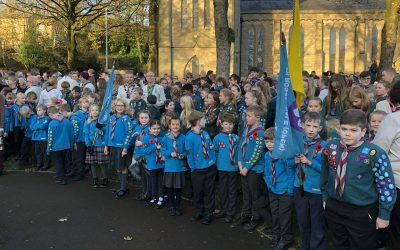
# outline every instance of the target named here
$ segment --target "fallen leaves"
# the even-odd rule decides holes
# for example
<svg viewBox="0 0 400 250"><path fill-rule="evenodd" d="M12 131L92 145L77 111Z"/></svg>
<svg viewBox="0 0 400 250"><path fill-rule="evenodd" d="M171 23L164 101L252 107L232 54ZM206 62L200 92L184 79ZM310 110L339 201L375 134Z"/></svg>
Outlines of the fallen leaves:
<svg viewBox="0 0 400 250"><path fill-rule="evenodd" d="M132 236L124 236L124 240L126 241L130 241L134 239L133 238Z"/></svg>
<svg viewBox="0 0 400 250"><path fill-rule="evenodd" d="M66 218L61 218L57 221L62 222L66 222L69 220Z"/></svg>

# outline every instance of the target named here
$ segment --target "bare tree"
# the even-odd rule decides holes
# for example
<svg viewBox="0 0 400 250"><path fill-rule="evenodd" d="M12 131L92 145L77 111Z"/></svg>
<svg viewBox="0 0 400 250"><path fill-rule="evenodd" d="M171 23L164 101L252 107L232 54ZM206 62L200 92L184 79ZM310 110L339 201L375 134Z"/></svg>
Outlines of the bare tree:
<svg viewBox="0 0 400 250"><path fill-rule="evenodd" d="M384 26L382 30L381 56L379 68L381 72L381 70L386 67L392 67L393 65L394 52L395 52L397 41L398 22L399 20L398 15L400 4L400 0L387 0L387 7Z"/></svg>
<svg viewBox="0 0 400 250"><path fill-rule="evenodd" d="M105 10L107 9L109 14L124 12L127 6L130 6L141 3L141 0L93 0L89 1L79 0L37 0L33 1L29 0L0 0L1 3L11 8L21 12L38 16L39 18L48 19L52 19L58 22L66 29L67 37L67 53L68 51L67 66L72 69L75 66L77 58L77 50L76 35L94 21L105 14ZM128 15L133 13L127 13Z"/></svg>
<svg viewBox="0 0 400 250"><path fill-rule="evenodd" d="M214 0L214 9L215 31L217 59L217 75L224 77L228 80L230 68L230 51L229 32L228 19L227 15L228 9L228 0Z"/></svg>

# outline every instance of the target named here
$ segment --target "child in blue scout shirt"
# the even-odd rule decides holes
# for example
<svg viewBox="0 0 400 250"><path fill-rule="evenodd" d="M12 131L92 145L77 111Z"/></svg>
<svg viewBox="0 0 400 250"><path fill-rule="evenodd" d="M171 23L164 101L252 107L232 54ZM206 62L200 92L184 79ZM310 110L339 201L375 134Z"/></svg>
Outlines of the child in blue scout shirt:
<svg viewBox="0 0 400 250"><path fill-rule="evenodd" d="M72 171L71 175L73 176L73 180L78 181L84 179L85 159L85 155L86 151L85 140L83 131L84 127L84 124L87 119L89 114L88 110L90 103L86 97L82 97L79 101L79 110L70 116L70 119L73 125L74 131L74 147L72 151Z"/></svg>
<svg viewBox="0 0 400 250"><path fill-rule="evenodd" d="M295 159L297 170L296 170L294 186L294 201L301 237L301 249L326 249L325 234L325 226L323 216L323 212L322 199L320 187L320 179L322 156L323 149L327 143L320 138L319 133L323 128L321 124L322 119L319 113L315 112L309 112L304 115L302 126L304 131L304 153Z"/></svg>
<svg viewBox="0 0 400 250"><path fill-rule="evenodd" d="M4 134L4 151L5 149L4 155L4 161L7 161L8 157L13 153L15 147L14 142L14 134L13 129L14 131L13 123L14 125L13 116L13 112L12 108L11 108L14 103L15 95L11 92L6 95L5 115Z"/></svg>
<svg viewBox="0 0 400 250"><path fill-rule="evenodd" d="M272 218L272 249L287 249L292 243L293 239L291 226L293 205L293 190L295 170L294 165L294 160L274 159L271 154L273 149L275 139L274 128L273 127L266 129L264 136L266 146L269 152L265 153L265 162L264 179L269 192L268 197L269 195L270 206Z"/></svg>
<svg viewBox="0 0 400 250"><path fill-rule="evenodd" d="M34 154L32 144L32 131L29 126L33 123L33 111L27 106L22 106L19 111L19 114L25 119L24 132L24 137L21 146L21 158L19 164L23 167L28 166L28 168L30 164L29 163L31 159L34 167L35 165L35 160L36 160L33 156Z"/></svg>
<svg viewBox="0 0 400 250"><path fill-rule="evenodd" d="M48 136L48 128L50 120L46 113L47 107L41 103L37 107L37 114L33 118L34 122L29 126L33 132L32 137L32 141L33 141L36 160L36 166L37 170L46 171L49 167L49 159L46 153L47 142Z"/></svg>
<svg viewBox="0 0 400 250"><path fill-rule="evenodd" d="M169 215L174 216L180 216L184 213L181 206L181 202L182 188L184 187L186 178L185 172L187 171L185 159L186 155L185 146L185 135L180 133L181 126L179 117L173 116L169 121L169 126L170 132L164 137L162 141L161 152L165 160L164 176L163 180L163 184L167 189L170 205Z"/></svg>
<svg viewBox="0 0 400 250"><path fill-rule="evenodd" d="M376 229L385 228L389 225L390 214L396 200L396 190L391 166L386 153L379 147L362 139L365 134L368 120L362 110L349 109L343 113L340 120L340 140L335 139L329 142L324 151L321 173L321 191L325 206L325 216L328 228L331 232L333 242L335 249L376 249Z"/></svg>
<svg viewBox="0 0 400 250"><path fill-rule="evenodd" d="M107 165L109 162L109 156L104 154L104 150L106 145L105 141L106 133L106 126L99 126L97 124L100 112L100 107L96 104L92 104L90 107L90 116L85 122L83 131L84 135L85 143L87 149L85 163L90 165L92 174L94 188L101 187L106 187L109 181L108 180ZM98 167L101 171L101 175L100 182L97 174Z"/></svg>
<svg viewBox="0 0 400 250"><path fill-rule="evenodd" d="M47 151L47 155L51 155L52 161L55 165L56 171L55 182L61 185L65 185L67 180L66 181L67 162L68 152L72 149L73 145L73 130L72 123L61 115L56 107L49 107L47 112L51 120L49 124L48 133Z"/></svg>
<svg viewBox="0 0 400 250"><path fill-rule="evenodd" d="M213 215L215 203L215 182L217 170L214 166L215 160L215 151L209 134L203 130L205 125L205 121L203 113L194 110L188 117L188 121L191 125L191 129L187 134L185 140L185 146L187 153L188 164L192 171L191 174L191 179L193 186L193 192L196 211L192 218L192 221L196 221L202 219L202 224L209 224L213 219Z"/></svg>
<svg viewBox="0 0 400 250"><path fill-rule="evenodd" d="M231 133L234 127L235 117L229 114L226 114L221 117L221 121L222 131L217 135L215 137L213 141L217 157L217 166L219 178L219 182L221 201L221 211L220 215L224 217L226 223L232 223L236 208L236 202L238 191L239 178L237 162L236 161L236 157L239 140L238 136Z"/></svg>
<svg viewBox="0 0 400 250"><path fill-rule="evenodd" d="M132 140L135 146L133 157L135 158L139 165L142 185L142 191L136 198L136 200L141 201L146 200L151 197L151 193L150 176L148 171L146 168L146 164L144 156L140 151L139 148L141 146L141 142L144 137L149 134L149 128L150 116L148 110L141 110L138 114L139 125L136 126L133 130Z"/></svg>
<svg viewBox="0 0 400 250"><path fill-rule="evenodd" d="M25 105L26 98L24 94L22 93L18 93L16 97L15 103L11 106L11 109L13 113L13 121L14 139L15 151L17 160L21 160L21 147L24 136L25 118L20 115L19 110L20 108Z"/></svg>
<svg viewBox="0 0 400 250"><path fill-rule="evenodd" d="M146 167L149 172L150 179L149 180L151 188L151 200L146 204L149 206L154 206L157 208L161 208L163 204L164 198L163 187L162 183L164 166L164 162L163 157L161 153L161 143L162 137L159 136L161 128L160 122L157 120L150 120L150 131L149 135L144 136L140 142L141 146L138 147L138 151L145 156L147 167Z"/></svg>
<svg viewBox="0 0 400 250"><path fill-rule="evenodd" d="M122 198L126 195L128 190L127 185L129 160L128 152L129 144L132 132L132 128L131 119L125 113L128 106L126 102L121 99L117 99L114 103L113 110L113 115L109 119L107 126L105 140L106 146L103 152L107 155L110 154L110 165L115 167L117 171L119 177L120 185L120 189L113 192L116 199Z"/></svg>
<svg viewBox="0 0 400 250"><path fill-rule="evenodd" d="M254 204L262 195L262 177L264 169L264 158L263 156L265 151L263 134L264 134L263 128L260 123L260 120L263 114L263 109L259 106L254 105L248 107L246 110L246 126L240 139L238 151L238 164L241 177L243 197L243 203L241 215L235 222L235 226L240 226L244 225L244 230L254 230L258 225L260 223L261 217Z"/></svg>

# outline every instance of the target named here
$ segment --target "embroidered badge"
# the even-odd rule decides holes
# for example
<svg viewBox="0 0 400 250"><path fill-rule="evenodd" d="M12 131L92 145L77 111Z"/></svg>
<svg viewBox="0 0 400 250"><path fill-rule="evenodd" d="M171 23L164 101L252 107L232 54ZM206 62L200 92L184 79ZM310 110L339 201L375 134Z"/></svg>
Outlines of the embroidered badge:
<svg viewBox="0 0 400 250"><path fill-rule="evenodd" d="M367 158L366 155L361 154L359 157L364 159Z"/></svg>
<svg viewBox="0 0 400 250"><path fill-rule="evenodd" d="M334 156L336 156L337 152L335 151L333 151L332 154Z"/></svg>
<svg viewBox="0 0 400 250"><path fill-rule="evenodd" d="M360 174L359 174L355 177L359 180L361 180L363 176Z"/></svg>
<svg viewBox="0 0 400 250"><path fill-rule="evenodd" d="M331 144L330 147L330 149L336 150L337 149L337 145L333 144Z"/></svg>
<svg viewBox="0 0 400 250"><path fill-rule="evenodd" d="M371 156L373 156L377 153L376 152L375 150L371 150L370 153Z"/></svg>
<svg viewBox="0 0 400 250"><path fill-rule="evenodd" d="M195 158L199 158L199 154L194 155L197 157Z"/></svg>
<svg viewBox="0 0 400 250"><path fill-rule="evenodd" d="M362 153L365 154L369 154L371 150L369 149L371 148L363 148Z"/></svg>
<svg viewBox="0 0 400 250"><path fill-rule="evenodd" d="M369 165L370 163L369 159L364 159L364 164L365 164Z"/></svg>
<svg viewBox="0 0 400 250"><path fill-rule="evenodd" d="M225 147L225 144L223 142L219 142L219 147L222 147L220 148Z"/></svg>

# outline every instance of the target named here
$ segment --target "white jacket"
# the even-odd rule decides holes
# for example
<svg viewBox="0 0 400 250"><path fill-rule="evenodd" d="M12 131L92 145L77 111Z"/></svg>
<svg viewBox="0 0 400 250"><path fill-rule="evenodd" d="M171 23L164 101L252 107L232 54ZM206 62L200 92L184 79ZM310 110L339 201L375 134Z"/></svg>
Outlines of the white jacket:
<svg viewBox="0 0 400 250"><path fill-rule="evenodd" d="M381 123L378 131L373 142L374 143L382 148L388 155L394 175L395 181L397 188L400 188L400 112L395 112L386 116L386 117Z"/></svg>

